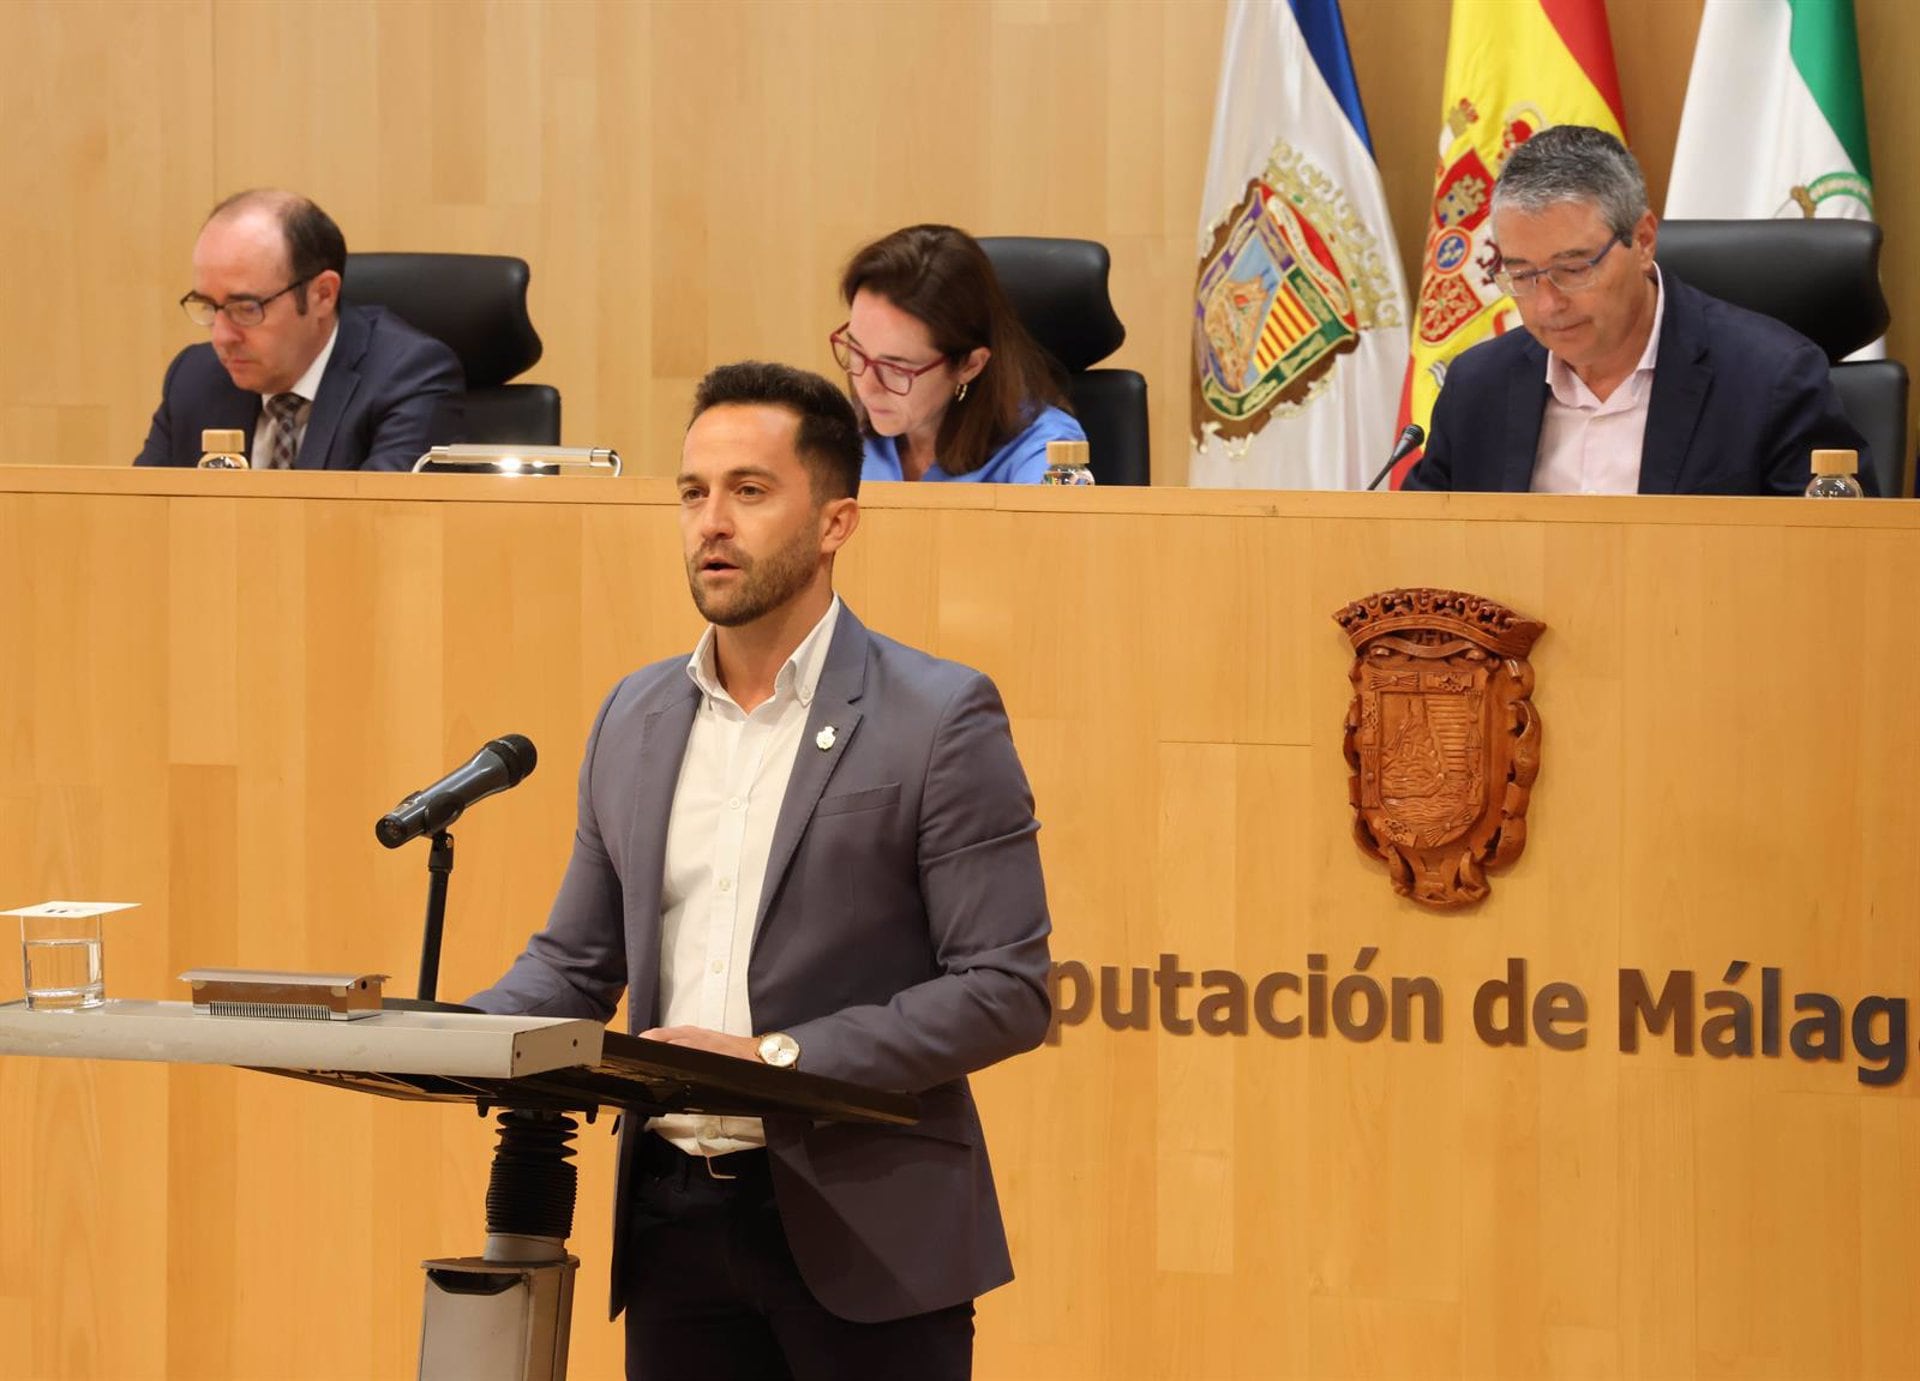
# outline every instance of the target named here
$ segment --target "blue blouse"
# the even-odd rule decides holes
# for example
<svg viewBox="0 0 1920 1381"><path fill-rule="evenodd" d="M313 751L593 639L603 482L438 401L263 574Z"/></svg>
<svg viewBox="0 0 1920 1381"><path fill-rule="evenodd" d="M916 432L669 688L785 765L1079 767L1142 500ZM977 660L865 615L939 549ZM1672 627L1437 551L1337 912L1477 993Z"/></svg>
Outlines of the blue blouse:
<svg viewBox="0 0 1920 1381"><path fill-rule="evenodd" d="M950 474L936 463L921 477L925 481L953 481L999 483L1042 483L1047 466L1046 443L1056 440L1085 441L1085 433L1076 419L1057 407L1046 407L1032 423L976 469L964 474ZM904 477L894 437L867 437L864 443L863 481L899 481Z"/></svg>

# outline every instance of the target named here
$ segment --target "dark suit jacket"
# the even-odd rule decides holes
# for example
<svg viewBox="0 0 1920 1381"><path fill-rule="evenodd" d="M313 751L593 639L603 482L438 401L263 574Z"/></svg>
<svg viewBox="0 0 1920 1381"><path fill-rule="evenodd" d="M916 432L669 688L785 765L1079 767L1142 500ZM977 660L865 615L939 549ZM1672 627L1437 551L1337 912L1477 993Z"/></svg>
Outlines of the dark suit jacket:
<svg viewBox="0 0 1920 1381"><path fill-rule="evenodd" d="M408 470L431 445L456 439L464 381L458 359L446 345L417 331L381 307L342 307L337 338L315 398L294 468ZM182 350L167 369L162 397L136 465L196 466L202 455L201 432L209 427L244 430L248 455L262 410L260 395L236 387L209 343Z"/></svg>
<svg viewBox="0 0 1920 1381"><path fill-rule="evenodd" d="M1830 382L1829 365L1820 348L1782 323L1693 290L1669 273L1662 275L1666 297L1642 452L1638 491L1644 494L1799 495L1811 478L1809 453L1816 448L1846 448L1860 452L1860 482L1873 494L1867 445L1845 416ZM1406 489L1526 492L1530 487L1549 390L1546 382L1547 350L1522 329L1475 346L1452 361L1434 409L1425 455L1403 483Z"/></svg>
<svg viewBox="0 0 1920 1381"><path fill-rule="evenodd" d="M828 1311L860 1322L892 1319L958 1304L1012 1279L1011 1265L981 1129L965 1075L1040 1043L1048 1020L1048 920L1030 794L996 689L984 675L872 634L841 609L773 836L749 965L749 1002L758 1031L786 1030L801 1044L801 1070L921 1096L922 1120L912 1129L872 1128L769 1117L764 1125L778 1210L801 1275ZM679 656L630 674L612 691L593 727L582 766L574 853L548 921L499 983L469 1001L487 1011L609 1019L625 989L633 1032L657 1025L661 955L661 890L669 814L700 695ZM630 1123L623 1135L613 1263L614 1313L620 1310L630 1241L628 1202L642 1128ZM817 739L829 724L836 730L826 750Z"/></svg>

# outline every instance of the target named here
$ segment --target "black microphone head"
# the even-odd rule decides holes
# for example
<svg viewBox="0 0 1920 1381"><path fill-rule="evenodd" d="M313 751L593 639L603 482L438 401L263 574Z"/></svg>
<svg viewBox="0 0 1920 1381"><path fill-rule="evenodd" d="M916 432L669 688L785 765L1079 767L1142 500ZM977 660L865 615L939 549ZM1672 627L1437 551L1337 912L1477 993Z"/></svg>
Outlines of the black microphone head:
<svg viewBox="0 0 1920 1381"><path fill-rule="evenodd" d="M532 772L537 762L537 752L534 744L525 735L509 734L489 742L485 747L500 758L507 768L509 786L515 786Z"/></svg>

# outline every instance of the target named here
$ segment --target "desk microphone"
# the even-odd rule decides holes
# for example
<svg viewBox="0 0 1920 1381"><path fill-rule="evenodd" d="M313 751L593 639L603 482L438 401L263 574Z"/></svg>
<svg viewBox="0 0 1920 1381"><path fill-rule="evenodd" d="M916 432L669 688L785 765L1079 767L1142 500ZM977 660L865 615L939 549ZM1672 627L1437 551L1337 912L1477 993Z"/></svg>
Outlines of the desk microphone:
<svg viewBox="0 0 1920 1381"><path fill-rule="evenodd" d="M1377 488L1398 463L1423 443L1426 434L1419 423L1410 423L1401 433L1385 465L1375 476L1366 488L1369 492Z"/></svg>
<svg viewBox="0 0 1920 1381"><path fill-rule="evenodd" d="M469 761L435 783L407 797L376 823L376 837L385 847L396 848L421 834L437 834L458 819L467 807L488 796L515 786L533 771L537 758L535 747L524 735L510 734L486 743Z"/></svg>

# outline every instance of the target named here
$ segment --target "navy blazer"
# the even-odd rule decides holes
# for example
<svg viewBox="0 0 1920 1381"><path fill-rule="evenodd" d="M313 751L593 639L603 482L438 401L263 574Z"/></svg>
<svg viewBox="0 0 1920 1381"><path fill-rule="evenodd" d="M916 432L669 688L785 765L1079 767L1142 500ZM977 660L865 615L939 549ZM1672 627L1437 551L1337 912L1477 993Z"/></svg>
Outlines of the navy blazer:
<svg viewBox="0 0 1920 1381"><path fill-rule="evenodd" d="M1643 444L1638 489L1643 494L1800 495L1809 483L1811 450L1843 447L1860 453L1859 479L1869 494L1875 493L1867 444L1847 419L1832 386L1828 362L1820 348L1779 321L1710 297L1663 272L1665 303ZM1435 406L1426 451L1402 485L1407 489L1500 492L1529 491L1549 392L1546 381L1547 351L1530 333L1519 329L1476 346L1453 360Z"/></svg>
<svg viewBox="0 0 1920 1381"><path fill-rule="evenodd" d="M452 440L457 435L465 381L457 358L445 344L416 330L383 308L342 306L334 349L321 379L294 468L408 470L431 445ZM202 458L201 431L213 428L240 430L247 435L241 452L250 456L255 426L262 412L261 395L237 387L208 342L182 350L169 366L144 449L134 463L149 466L194 466Z"/></svg>
<svg viewBox="0 0 1920 1381"><path fill-rule="evenodd" d="M1031 798L998 693L987 676L870 633L842 606L773 834L749 963L750 1011L758 1031L786 1030L799 1042L801 1070L920 1096L921 1120L909 1129L767 1117L764 1123L776 1207L801 1276L823 1307L846 1319L875 1323L956 1305L1008 1281L1013 1275L989 1161L967 1074L1041 1043L1048 1023L1048 918ZM658 1024L664 863L672 804L700 696L680 655L626 676L599 710L582 763L574 851L547 923L496 985L468 1000L485 1011L610 1019L624 991L634 1033ZM623 1131L612 1267L613 1312L622 1308L628 1259L635 1248L631 1201L643 1128L630 1118Z"/></svg>

